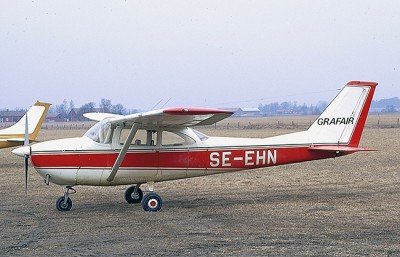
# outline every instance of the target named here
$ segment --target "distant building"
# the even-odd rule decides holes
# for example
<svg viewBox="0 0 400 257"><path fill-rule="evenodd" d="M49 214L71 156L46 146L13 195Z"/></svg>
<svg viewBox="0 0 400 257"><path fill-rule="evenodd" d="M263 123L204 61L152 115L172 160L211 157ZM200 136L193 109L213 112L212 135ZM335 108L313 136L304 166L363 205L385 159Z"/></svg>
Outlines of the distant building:
<svg viewBox="0 0 400 257"><path fill-rule="evenodd" d="M16 122L18 121L24 116L25 112L26 111L11 111L5 110L7 111L0 111L0 123L7 122Z"/></svg>
<svg viewBox="0 0 400 257"><path fill-rule="evenodd" d="M261 116L261 112L260 112L259 108L238 108L240 109L236 112L234 113L238 116Z"/></svg>
<svg viewBox="0 0 400 257"><path fill-rule="evenodd" d="M45 120L47 122L62 122L66 121L66 119L62 114L52 113L48 113Z"/></svg>
<svg viewBox="0 0 400 257"><path fill-rule="evenodd" d="M261 111L258 109L260 108L220 108L220 109L233 112L234 113L233 116L236 117L244 117L249 116L247 117L261 116Z"/></svg>

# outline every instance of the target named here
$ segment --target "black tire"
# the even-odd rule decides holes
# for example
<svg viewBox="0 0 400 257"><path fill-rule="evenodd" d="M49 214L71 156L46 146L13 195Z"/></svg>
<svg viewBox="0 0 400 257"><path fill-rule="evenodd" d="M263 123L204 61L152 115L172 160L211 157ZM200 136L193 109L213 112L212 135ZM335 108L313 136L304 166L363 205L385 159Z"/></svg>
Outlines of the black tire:
<svg viewBox="0 0 400 257"><path fill-rule="evenodd" d="M145 195L142 201L142 206L145 211L155 212L160 211L160 210L162 206L162 200L160 196L158 194L154 193L147 193L149 194Z"/></svg>
<svg viewBox="0 0 400 257"><path fill-rule="evenodd" d="M136 186L131 186L133 187L129 187L125 192L125 200L130 204L132 204L141 203L141 202L143 198L143 192L140 188ZM137 189L136 194L134 194L135 187L137 187Z"/></svg>
<svg viewBox="0 0 400 257"><path fill-rule="evenodd" d="M72 207L72 201L69 197L66 203L64 203L64 198L65 200L64 196L62 196L58 198L56 202L56 207L58 211L70 211Z"/></svg>

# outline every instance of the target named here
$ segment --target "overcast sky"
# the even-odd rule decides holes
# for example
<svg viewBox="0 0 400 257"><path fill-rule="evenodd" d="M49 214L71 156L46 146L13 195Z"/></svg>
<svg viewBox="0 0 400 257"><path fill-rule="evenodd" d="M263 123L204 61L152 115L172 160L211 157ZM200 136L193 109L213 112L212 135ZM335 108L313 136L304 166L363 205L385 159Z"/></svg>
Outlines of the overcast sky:
<svg viewBox="0 0 400 257"><path fill-rule="evenodd" d="M120 103L127 108L150 109L162 99L167 106L235 107L256 107L261 103L289 101L314 104L321 100L330 101L344 84L351 80L375 81L379 83L375 99L400 96L400 1L287 1L283 0L271 1L204 1L22 1L0 1L0 107L13 108L17 107L26 108L38 100L59 104L65 99L74 101L76 107L91 101L98 103L101 98L111 99L113 104Z"/></svg>

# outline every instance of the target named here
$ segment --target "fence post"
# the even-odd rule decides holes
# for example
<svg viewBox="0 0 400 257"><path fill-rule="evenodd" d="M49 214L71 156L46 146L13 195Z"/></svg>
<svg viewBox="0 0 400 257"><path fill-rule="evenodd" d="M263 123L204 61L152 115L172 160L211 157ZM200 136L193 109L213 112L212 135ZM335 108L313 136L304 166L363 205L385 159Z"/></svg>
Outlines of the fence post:
<svg viewBox="0 0 400 257"><path fill-rule="evenodd" d="M378 118L378 130L380 127L380 120Z"/></svg>

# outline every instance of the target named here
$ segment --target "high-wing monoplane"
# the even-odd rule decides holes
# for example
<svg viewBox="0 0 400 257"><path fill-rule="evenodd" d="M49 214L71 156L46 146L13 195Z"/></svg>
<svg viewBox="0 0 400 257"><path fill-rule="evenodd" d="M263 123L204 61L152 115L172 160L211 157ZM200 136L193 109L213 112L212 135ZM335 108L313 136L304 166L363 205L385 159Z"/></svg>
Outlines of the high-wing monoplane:
<svg viewBox="0 0 400 257"><path fill-rule="evenodd" d="M14 150L15 155L29 156L34 167L47 183L54 183L65 187L64 195L56 201L56 206L59 211L69 211L73 205L69 194L76 191L72 188L79 185L102 186L132 185L125 192L125 198L128 203L140 203L145 211L159 211L162 206L162 199L154 190L155 183L165 181L266 167L338 157L357 152L372 150L358 147L377 82L350 81L340 92L325 110L306 131L298 132L266 138L242 138L210 137L194 129L192 127L213 124L230 116L233 112L216 109L198 108L168 108L133 114L124 116L100 113L87 114L86 117L99 121L83 137L55 140L22 147ZM140 186L146 183L149 191L145 196Z"/></svg>
<svg viewBox="0 0 400 257"><path fill-rule="evenodd" d="M35 140L37 136L51 104L41 102L37 101L33 106L32 105L28 111L17 123L10 127L0 130L0 148L12 147L14 146L23 145L26 137L25 134L28 134L27 140L31 141Z"/></svg>

